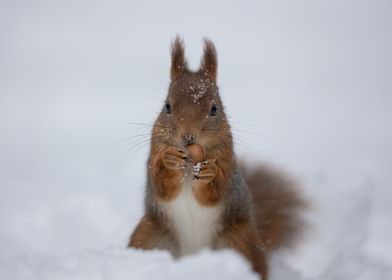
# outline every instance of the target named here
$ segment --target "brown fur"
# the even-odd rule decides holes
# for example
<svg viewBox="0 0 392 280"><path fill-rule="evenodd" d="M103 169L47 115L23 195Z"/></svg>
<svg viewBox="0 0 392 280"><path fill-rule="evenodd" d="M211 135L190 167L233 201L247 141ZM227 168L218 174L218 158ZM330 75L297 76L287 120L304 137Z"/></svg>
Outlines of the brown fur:
<svg viewBox="0 0 392 280"><path fill-rule="evenodd" d="M155 192L158 197L163 200L169 200L174 199L180 190L180 182L183 176L181 170L177 169L168 168L168 165L184 165L185 161L179 160L176 156L179 152L172 146L163 145L156 154L152 155L151 166L151 180L154 184L155 188Z"/></svg>
<svg viewBox="0 0 392 280"><path fill-rule="evenodd" d="M225 229L222 237L227 246L236 250L248 259L252 265L253 270L261 274L263 278L261 279L267 279L268 272L267 263L265 252L263 247L252 225L249 221L244 221L242 222L238 222Z"/></svg>
<svg viewBox="0 0 392 280"><path fill-rule="evenodd" d="M164 246L167 244L172 244L174 241L171 236L168 230L162 225L162 221L160 222L154 217L147 215L145 215L141 220L135 229L131 237L129 242L128 247L140 248L145 250L158 249L169 249L169 246Z"/></svg>
<svg viewBox="0 0 392 280"><path fill-rule="evenodd" d="M188 70L183 41L178 37L173 41L172 48L171 83L165 104L153 127L148 168L147 188L145 206L145 215L131 236L129 246L144 249L161 248L169 250L174 256L181 256L181 243L172 219L163 206L175 200L182 190L182 181L193 174L193 164L188 155L186 145L197 144L204 148L207 161L202 163L199 175L193 178L191 185L193 195L199 205L208 208L223 209L212 234L216 235L208 246L213 249L226 248L233 248L249 260L254 270L267 279L267 255L270 250L289 244L302 226L297 214L304 205L303 201L293 188L293 183L279 173L263 168L258 168L250 172L243 168L243 177L235 159L232 136L216 82L217 72L217 59L215 47L211 41L204 39L204 53L199 71ZM214 106L218 109L216 114L210 114Z"/></svg>
<svg viewBox="0 0 392 280"><path fill-rule="evenodd" d="M185 57L184 45L183 40L178 37L176 37L172 44L171 55L172 60L171 73L171 80L174 81L178 79L181 75L187 71L188 65L186 60Z"/></svg>
<svg viewBox="0 0 392 280"><path fill-rule="evenodd" d="M300 236L305 226L304 220L301 217L301 212L307 208L307 203L301 195L294 180L287 175L270 167L260 165L251 169L242 165L242 172L251 194L254 217L260 239L268 251L282 247L291 247Z"/></svg>
<svg viewBox="0 0 392 280"><path fill-rule="evenodd" d="M204 39L204 54L201 63L200 71L205 73L203 74L207 76L209 76L215 83L217 76L217 57L216 50L214 45L210 40L206 39Z"/></svg>

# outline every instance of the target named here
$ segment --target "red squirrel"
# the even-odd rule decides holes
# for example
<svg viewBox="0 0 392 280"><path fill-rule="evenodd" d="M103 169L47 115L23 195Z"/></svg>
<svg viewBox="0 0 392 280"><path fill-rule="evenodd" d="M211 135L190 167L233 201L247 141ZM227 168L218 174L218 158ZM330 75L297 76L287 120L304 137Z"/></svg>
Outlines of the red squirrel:
<svg viewBox="0 0 392 280"><path fill-rule="evenodd" d="M130 237L129 247L148 249L164 249L170 251L175 258L195 253L204 248L217 249L232 248L244 256L264 280L268 277L267 257L272 250L290 244L301 230L302 224L299 213L305 203L293 184L284 174L264 167L255 167L251 171L241 167L234 153L233 138L220 96L217 84L217 53L214 45L210 40L204 39L204 52L199 71L190 71L185 57L183 40L178 37L172 42L171 55L171 82L163 108L154 124L152 131L150 153L148 160L145 205L145 214Z"/></svg>

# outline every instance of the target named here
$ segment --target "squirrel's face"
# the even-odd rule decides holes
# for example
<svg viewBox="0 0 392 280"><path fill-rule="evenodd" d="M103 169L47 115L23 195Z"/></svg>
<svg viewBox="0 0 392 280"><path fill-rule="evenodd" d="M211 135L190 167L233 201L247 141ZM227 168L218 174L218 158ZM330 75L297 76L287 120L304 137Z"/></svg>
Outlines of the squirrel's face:
<svg viewBox="0 0 392 280"><path fill-rule="evenodd" d="M180 146L196 143L207 147L212 145L216 145L223 141L226 136L226 130L228 130L228 126L216 84L198 74L188 73L178 80L172 83L169 89L169 93L164 105L161 113L156 125L162 127L157 131L164 132L163 136L166 136L167 140L171 145Z"/></svg>
<svg viewBox="0 0 392 280"><path fill-rule="evenodd" d="M207 150L232 141L230 130L223 108L216 83L216 71L217 65L215 48L210 41L205 41L204 58L203 56L202 65L199 71L195 72L188 70L184 55L184 51L182 42L178 38L173 42L172 50L171 85L170 83L169 91L161 112L155 124L153 132L153 138L159 142L182 148L187 145L195 143L201 145Z"/></svg>

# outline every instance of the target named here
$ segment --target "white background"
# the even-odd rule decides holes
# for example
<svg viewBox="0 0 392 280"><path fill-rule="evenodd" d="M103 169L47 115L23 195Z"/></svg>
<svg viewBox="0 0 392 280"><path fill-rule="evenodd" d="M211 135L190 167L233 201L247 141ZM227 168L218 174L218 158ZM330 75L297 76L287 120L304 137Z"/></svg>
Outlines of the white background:
<svg viewBox="0 0 392 280"><path fill-rule="evenodd" d="M119 250L119 262L125 259L132 263L138 253L124 250L129 235L142 213L149 126L127 124L131 122L151 124L162 107L169 81L169 44L176 34L184 36L189 64L197 69L202 51L202 37L207 36L215 42L219 57L219 79L220 91L235 134L237 155L251 161L265 161L287 170L299 179L312 205L308 217L312 224L303 243L293 252L282 252L278 258L284 262L285 269L298 271L302 276L335 279L353 278L382 279L392 270L391 186L392 182L392 109L392 4L388 1L193 1L15 1L0 0L0 274L6 279L26 279L40 273L48 267L47 262L37 263L37 258L59 259L54 263L64 264L64 258L77 258L89 252L93 268L99 266L94 259L102 255L102 263L113 258L111 250ZM52 280L66 274L55 265L50 270ZM130 279L148 279L148 272L139 274L132 270ZM143 255L147 263L154 263L154 253ZM77 276L92 270L82 266ZM193 260L204 266L202 256ZM109 266L107 273L120 269ZM29 265L21 261L27 257Z"/></svg>

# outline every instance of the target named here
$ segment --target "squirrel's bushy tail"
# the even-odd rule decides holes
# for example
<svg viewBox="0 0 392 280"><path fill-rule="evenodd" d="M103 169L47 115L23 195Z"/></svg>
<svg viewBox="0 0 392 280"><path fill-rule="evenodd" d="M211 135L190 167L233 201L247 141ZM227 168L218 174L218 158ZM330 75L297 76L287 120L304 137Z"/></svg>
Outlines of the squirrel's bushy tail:
<svg viewBox="0 0 392 280"><path fill-rule="evenodd" d="M305 225L301 212L307 208L307 204L293 180L281 172L268 166L264 166L260 165L255 167L249 168L242 165L241 167L244 178L250 190L252 202L254 219L256 224L260 239L268 251L282 247L289 247L300 237Z"/></svg>

